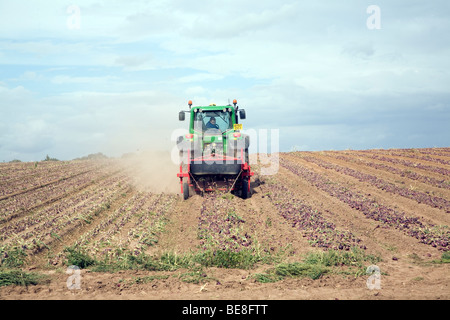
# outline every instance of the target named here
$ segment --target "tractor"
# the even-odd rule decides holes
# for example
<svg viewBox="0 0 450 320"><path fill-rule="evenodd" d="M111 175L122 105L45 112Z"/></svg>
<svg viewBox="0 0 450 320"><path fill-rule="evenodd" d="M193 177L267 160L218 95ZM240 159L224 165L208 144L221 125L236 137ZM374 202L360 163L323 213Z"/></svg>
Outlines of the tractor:
<svg viewBox="0 0 450 320"><path fill-rule="evenodd" d="M251 170L249 163L249 136L241 132L243 127L239 120L246 118L245 110L237 107L237 101L233 99L233 105L218 106L214 104L206 106L192 106L192 101L188 102L189 110L179 111L179 120L184 122L186 113L190 114L189 123L189 132L177 138L177 145L180 157L180 170L177 176L180 180L181 193L185 201L192 194L197 193L202 195L206 192L219 191L228 192L239 195L244 199L251 197L250 179L254 174Z"/></svg>

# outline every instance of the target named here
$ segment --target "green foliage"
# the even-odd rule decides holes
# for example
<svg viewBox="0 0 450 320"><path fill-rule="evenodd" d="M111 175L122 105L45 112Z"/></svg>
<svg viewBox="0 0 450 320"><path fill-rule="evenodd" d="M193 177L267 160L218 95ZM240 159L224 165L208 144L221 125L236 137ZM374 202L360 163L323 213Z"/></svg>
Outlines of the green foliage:
<svg viewBox="0 0 450 320"><path fill-rule="evenodd" d="M221 196L222 199L230 200L234 198L234 195L230 193L226 193L222 195Z"/></svg>
<svg viewBox="0 0 450 320"><path fill-rule="evenodd" d="M172 252L167 252L162 254L158 260L158 269L168 271L175 270L179 268L187 268L191 267L194 263L192 259L192 254L188 253L180 255L176 253Z"/></svg>
<svg viewBox="0 0 450 320"><path fill-rule="evenodd" d="M89 266L91 271L104 272L113 272L122 270L174 271L180 269L188 269L179 277L184 282L199 283L211 280L202 269L206 267L251 269L258 263L275 262L275 258L267 259L257 254L251 249L244 249L240 251L234 251L230 249L222 250L209 250L179 254L172 252L166 252L157 257L141 253L137 255L126 249L118 249L102 261L98 261L92 258L80 249L66 248L67 256L67 264L85 268ZM367 255L364 251L357 248L347 251L337 251L333 250L313 252L306 255L303 262L280 263L269 269L264 273L258 273L252 276L257 281L263 283L275 282L288 278L302 278L319 279L323 274L333 272L339 267L346 266L358 268L354 275L363 274L365 262L372 264L377 262L381 259L371 255ZM338 272L343 271L338 268Z"/></svg>
<svg viewBox="0 0 450 320"><path fill-rule="evenodd" d="M314 280L320 278L323 274L327 272L327 268L323 265L319 264L313 264L305 263L296 262L292 263L288 263L280 264L275 267L275 274L280 276L284 278L287 277L308 277Z"/></svg>
<svg viewBox="0 0 450 320"><path fill-rule="evenodd" d="M23 285L21 286L35 285L43 282L47 277L43 275L36 273L29 273L16 269L8 270L10 269L0 269L0 287L4 286L13 285Z"/></svg>
<svg viewBox="0 0 450 320"><path fill-rule="evenodd" d="M22 267L25 263L25 260L27 255L25 251L22 247L11 247L13 248L0 247L0 265L1 267L12 268L18 268Z"/></svg>
<svg viewBox="0 0 450 320"><path fill-rule="evenodd" d="M301 278L306 277L310 278L314 280L319 279L321 276L329 271L327 267L319 263L315 264L308 263L304 262L296 262L292 263L284 263L276 265L275 267L270 269L265 273L260 273L254 275L255 280L262 283L266 283L279 281L287 277L296 277Z"/></svg>
<svg viewBox="0 0 450 320"><path fill-rule="evenodd" d="M82 269L90 266L95 264L96 262L97 261L84 252L82 250L71 247L67 247L64 251L66 252L66 260L67 258L66 264L70 266L70 265L74 265L77 266Z"/></svg>
<svg viewBox="0 0 450 320"><path fill-rule="evenodd" d="M41 161L60 161L58 159L49 157L49 155L47 154L45 159Z"/></svg>
<svg viewBox="0 0 450 320"><path fill-rule="evenodd" d="M111 256L102 261L95 261L91 267L91 271L102 272L115 272L119 270L138 270L161 271L173 271L182 268L190 268L193 264L192 255L190 254L179 255L171 252L167 252L158 257L153 257L142 253L137 255L128 250L122 249L117 249L115 253Z"/></svg>
<svg viewBox="0 0 450 320"><path fill-rule="evenodd" d="M236 252L229 249L216 251L208 250L203 252L178 254L173 252L165 252L158 257L154 257L141 253L137 255L126 249L117 249L114 253L103 260L99 261L91 257L80 248L65 248L66 256L66 265L75 265L83 269L89 267L91 271L104 272L114 272L120 270L137 270L162 271L173 271L181 268L190 269L200 266L204 267L237 268L248 269L253 267L256 263L262 261L261 257L255 255L253 251L249 249L243 250Z"/></svg>
<svg viewBox="0 0 450 320"><path fill-rule="evenodd" d="M372 264L379 262L381 258L372 255L368 255L361 249L357 247L353 247L348 251L340 251L332 250L317 252L312 252L307 255L304 262L315 264L321 264L328 267L331 266L355 266L362 267L364 264L364 262L369 262Z"/></svg>
<svg viewBox="0 0 450 320"><path fill-rule="evenodd" d="M208 267L213 266L221 268L237 268L248 269L252 267L256 263L259 261L259 257L255 256L253 250L245 249L237 252L230 249L226 250L216 250L218 251L209 250L195 256L195 261L199 263L204 266Z"/></svg>
<svg viewBox="0 0 450 320"><path fill-rule="evenodd" d="M444 263L450 263L450 251L447 251L443 253L441 258L441 262Z"/></svg>
<svg viewBox="0 0 450 320"><path fill-rule="evenodd" d="M212 278L207 275L202 268L193 268L195 269L181 274L179 275L179 279L184 282L197 284L204 283L208 282L212 280L218 280L213 278Z"/></svg>
<svg viewBox="0 0 450 320"><path fill-rule="evenodd" d="M73 159L76 160L95 160L108 159L108 157L102 153L100 152L96 153L87 155L89 156L84 156L79 158Z"/></svg>
<svg viewBox="0 0 450 320"><path fill-rule="evenodd" d="M301 278L306 277L310 278L314 280L319 279L323 274L333 272L333 268L345 266L358 268L354 272L355 275L361 275L365 269L364 264L367 262L372 264L380 261L380 258L371 255L367 255L364 251L356 247L355 247L348 251L335 251L335 250L311 252L307 254L303 262L285 263L281 263L263 273L255 274L254 279L259 282L266 283L279 281L287 277L297 277Z"/></svg>
<svg viewBox="0 0 450 320"><path fill-rule="evenodd" d="M275 274L276 273L256 273L258 274L254 274L253 277L255 280L256 281L262 283L271 283L275 282L280 281L284 278L280 276Z"/></svg>

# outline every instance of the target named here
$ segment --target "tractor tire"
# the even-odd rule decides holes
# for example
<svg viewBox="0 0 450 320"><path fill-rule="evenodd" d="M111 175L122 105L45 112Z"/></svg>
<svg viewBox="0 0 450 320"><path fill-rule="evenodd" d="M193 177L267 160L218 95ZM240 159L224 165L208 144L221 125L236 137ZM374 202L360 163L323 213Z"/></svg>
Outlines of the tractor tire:
<svg viewBox="0 0 450 320"><path fill-rule="evenodd" d="M183 182L183 199L186 200L189 198L189 186L187 182Z"/></svg>
<svg viewBox="0 0 450 320"><path fill-rule="evenodd" d="M243 178L241 184L241 197L244 199L246 199L250 197L250 192L248 182L248 178Z"/></svg>

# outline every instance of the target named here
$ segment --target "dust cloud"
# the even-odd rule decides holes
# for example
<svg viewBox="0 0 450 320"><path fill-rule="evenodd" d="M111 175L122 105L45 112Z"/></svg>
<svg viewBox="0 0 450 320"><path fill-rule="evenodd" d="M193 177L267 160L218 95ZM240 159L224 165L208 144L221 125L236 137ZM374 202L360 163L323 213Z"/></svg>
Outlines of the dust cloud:
<svg viewBox="0 0 450 320"><path fill-rule="evenodd" d="M124 155L121 160L122 164L125 168L126 173L131 177L133 185L139 190L143 191L147 191L155 193L179 193L180 191L179 178L176 176L179 171L179 166L172 161L170 151L146 151L144 152Z"/></svg>

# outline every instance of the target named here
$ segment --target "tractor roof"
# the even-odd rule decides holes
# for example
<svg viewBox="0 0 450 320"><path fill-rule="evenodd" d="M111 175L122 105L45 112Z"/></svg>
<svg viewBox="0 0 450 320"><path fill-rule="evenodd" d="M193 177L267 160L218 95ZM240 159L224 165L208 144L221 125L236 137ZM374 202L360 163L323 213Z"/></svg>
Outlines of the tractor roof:
<svg viewBox="0 0 450 320"><path fill-rule="evenodd" d="M218 106L214 104L211 104L207 106L196 106L192 107L192 102L193 101L189 100L188 104L191 111L193 107L195 110L196 108L200 108L203 110L222 110L225 108L232 108L233 110L237 110L237 100L235 99L233 100L234 108L231 104Z"/></svg>
<svg viewBox="0 0 450 320"><path fill-rule="evenodd" d="M221 110L225 108L234 108L234 107L230 105L218 106L214 104L213 105L203 106L194 106L191 108L198 108L210 110Z"/></svg>

